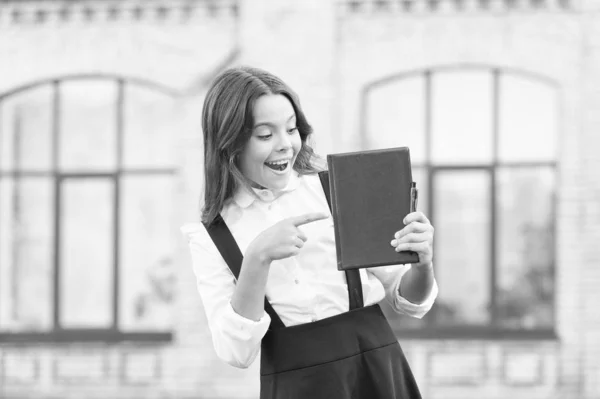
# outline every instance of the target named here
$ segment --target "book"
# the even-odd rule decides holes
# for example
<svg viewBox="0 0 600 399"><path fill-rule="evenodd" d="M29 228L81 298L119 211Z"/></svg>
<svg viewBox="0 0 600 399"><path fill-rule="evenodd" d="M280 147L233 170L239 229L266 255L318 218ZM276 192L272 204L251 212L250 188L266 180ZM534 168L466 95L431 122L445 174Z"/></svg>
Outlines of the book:
<svg viewBox="0 0 600 399"><path fill-rule="evenodd" d="M336 245L338 270L356 269L398 264L418 263L418 255L411 251L396 252L390 243L394 238L394 234L405 226L403 220L411 210L411 197L412 175L409 149L405 147L332 154L327 155L328 173L320 177L329 183L329 199L334 223L334 230Z"/></svg>

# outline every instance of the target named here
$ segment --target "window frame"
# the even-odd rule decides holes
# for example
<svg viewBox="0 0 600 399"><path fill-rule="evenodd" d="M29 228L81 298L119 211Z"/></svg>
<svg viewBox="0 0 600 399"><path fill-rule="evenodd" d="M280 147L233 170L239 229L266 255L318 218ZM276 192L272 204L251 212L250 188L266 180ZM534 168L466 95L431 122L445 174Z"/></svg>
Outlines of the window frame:
<svg viewBox="0 0 600 399"><path fill-rule="evenodd" d="M505 340L557 340L556 323L557 318L556 277L557 244L553 249L554 262L551 269L554 291L552 304L553 312L553 325L547 328L513 329L499 326L497 301L498 259L498 233L499 225L496 215L498 203L497 186L497 174L499 170L510 168L535 168L551 167L555 178L556 188L560 187L558 164L560 146L557 145L557 153L552 161L499 161L499 152L500 80L503 74L522 77L549 85L555 89L558 103L558 134L556 138L557 144L560 140L561 102L561 90L557 82L546 77L522 70L484 65L453 65L409 71L389 76L366 85L361 92L361 128L359 132L361 149L371 148L368 131L368 107L369 95L371 91L390 83L419 76L424 77L424 137L425 157L423 162L413 162L413 169L420 169L425 173L426 179L425 184L428 194L426 214L435 227L435 216L434 212L435 196L434 178L440 172L472 170L485 171L490 176L490 202L487 207L490 214L489 232L490 248L489 260L490 274L488 283L490 290L490 323L486 325L444 326L436 324L436 319L425 316L422 326L414 327L401 327L392 322L392 328L398 337L410 339ZM487 72L492 75L492 160L484 163L457 163L445 164L432 162L432 75L449 71L468 71ZM552 234L557 238L557 190L551 197L554 221ZM434 260L434 270L438 267Z"/></svg>
<svg viewBox="0 0 600 399"><path fill-rule="evenodd" d="M103 74L65 76L37 81L27 84L0 94L0 110L5 101L13 96L50 84L52 92L51 109L52 120L51 167L46 170L32 170L26 171L13 169L5 170L0 169L0 179L11 179L15 181L23 177L50 177L54 190L54 202L52 212L52 245L54 252L52 263L52 325L49 331L14 331L0 330L0 343L57 343L90 342L112 343L125 341L146 342L170 342L173 338L173 331L122 331L119 327L120 304L119 300L121 286L119 253L120 249L119 237L121 196L120 191L122 177L134 175L168 175L174 178L180 172L176 167L132 168L123 166L123 157L126 95L125 91L126 85L145 88L165 95L175 100L181 93L165 86L143 79ZM107 328L63 328L60 323L60 276L61 272L60 253L60 216L62 182L66 179L78 179L81 178L92 178L110 179L114 188L112 209L113 225L112 239L115 250L113 254L112 309L112 325ZM61 83L79 81L103 81L117 85L116 118L115 122L116 144L116 165L113 171L63 171L59 170L60 120Z"/></svg>

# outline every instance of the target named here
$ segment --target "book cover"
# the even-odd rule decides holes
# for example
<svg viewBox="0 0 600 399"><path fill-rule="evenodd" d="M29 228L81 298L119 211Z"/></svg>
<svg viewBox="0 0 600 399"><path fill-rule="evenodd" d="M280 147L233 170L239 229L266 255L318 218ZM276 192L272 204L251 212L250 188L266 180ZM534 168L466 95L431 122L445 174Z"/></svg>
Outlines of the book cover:
<svg viewBox="0 0 600 399"><path fill-rule="evenodd" d="M388 265L414 263L418 262L418 255L411 251L396 252L390 243L395 233L404 227L403 219L410 211L410 194L412 179L410 156L408 147L333 154L327 155L330 206L333 214L338 266L339 270L355 269Z"/></svg>

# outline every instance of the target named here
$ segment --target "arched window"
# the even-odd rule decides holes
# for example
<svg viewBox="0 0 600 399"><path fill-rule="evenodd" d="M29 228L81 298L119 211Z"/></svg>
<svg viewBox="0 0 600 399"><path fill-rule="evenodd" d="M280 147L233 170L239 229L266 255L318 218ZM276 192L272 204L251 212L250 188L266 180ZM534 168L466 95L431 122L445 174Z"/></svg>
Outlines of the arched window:
<svg viewBox="0 0 600 399"><path fill-rule="evenodd" d="M174 186L176 168L173 139L173 123L177 116L172 92L146 82L92 76L68 78L33 84L0 96L0 337L5 340L105 340L139 339L160 340L170 338L174 277L172 261L177 233L173 230Z"/></svg>
<svg viewBox="0 0 600 399"><path fill-rule="evenodd" d="M365 116L363 128L365 148L409 146L415 178L422 193L420 207L430 218L436 229L434 265L440 288L438 301L423 321L393 316L395 328L409 334L415 328L417 335L469 337L553 335L554 320L555 217L556 169L559 122L559 96L557 87L551 82L529 74L488 68L448 68L401 75L374 83L364 91Z"/></svg>

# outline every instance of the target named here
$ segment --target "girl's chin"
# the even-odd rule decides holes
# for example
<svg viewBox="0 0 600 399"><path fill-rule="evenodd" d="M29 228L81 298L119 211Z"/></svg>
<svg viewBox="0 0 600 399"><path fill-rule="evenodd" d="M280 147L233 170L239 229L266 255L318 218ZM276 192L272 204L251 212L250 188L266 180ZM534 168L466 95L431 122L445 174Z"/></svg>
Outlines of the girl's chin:
<svg viewBox="0 0 600 399"><path fill-rule="evenodd" d="M251 178L251 186L256 189L262 189L279 190L283 189L287 186L291 176L291 169L289 167L282 171L278 171L268 167L264 166L263 172L261 174L260 179L252 180Z"/></svg>
<svg viewBox="0 0 600 399"><path fill-rule="evenodd" d="M277 190L281 190L285 188L288 184L289 179L285 179L285 181L265 181L263 186L262 189Z"/></svg>
<svg viewBox="0 0 600 399"><path fill-rule="evenodd" d="M270 176L265 178L260 182L253 185L255 188L262 189L279 190L284 189L288 184L290 175L284 176L279 175L277 176Z"/></svg>

